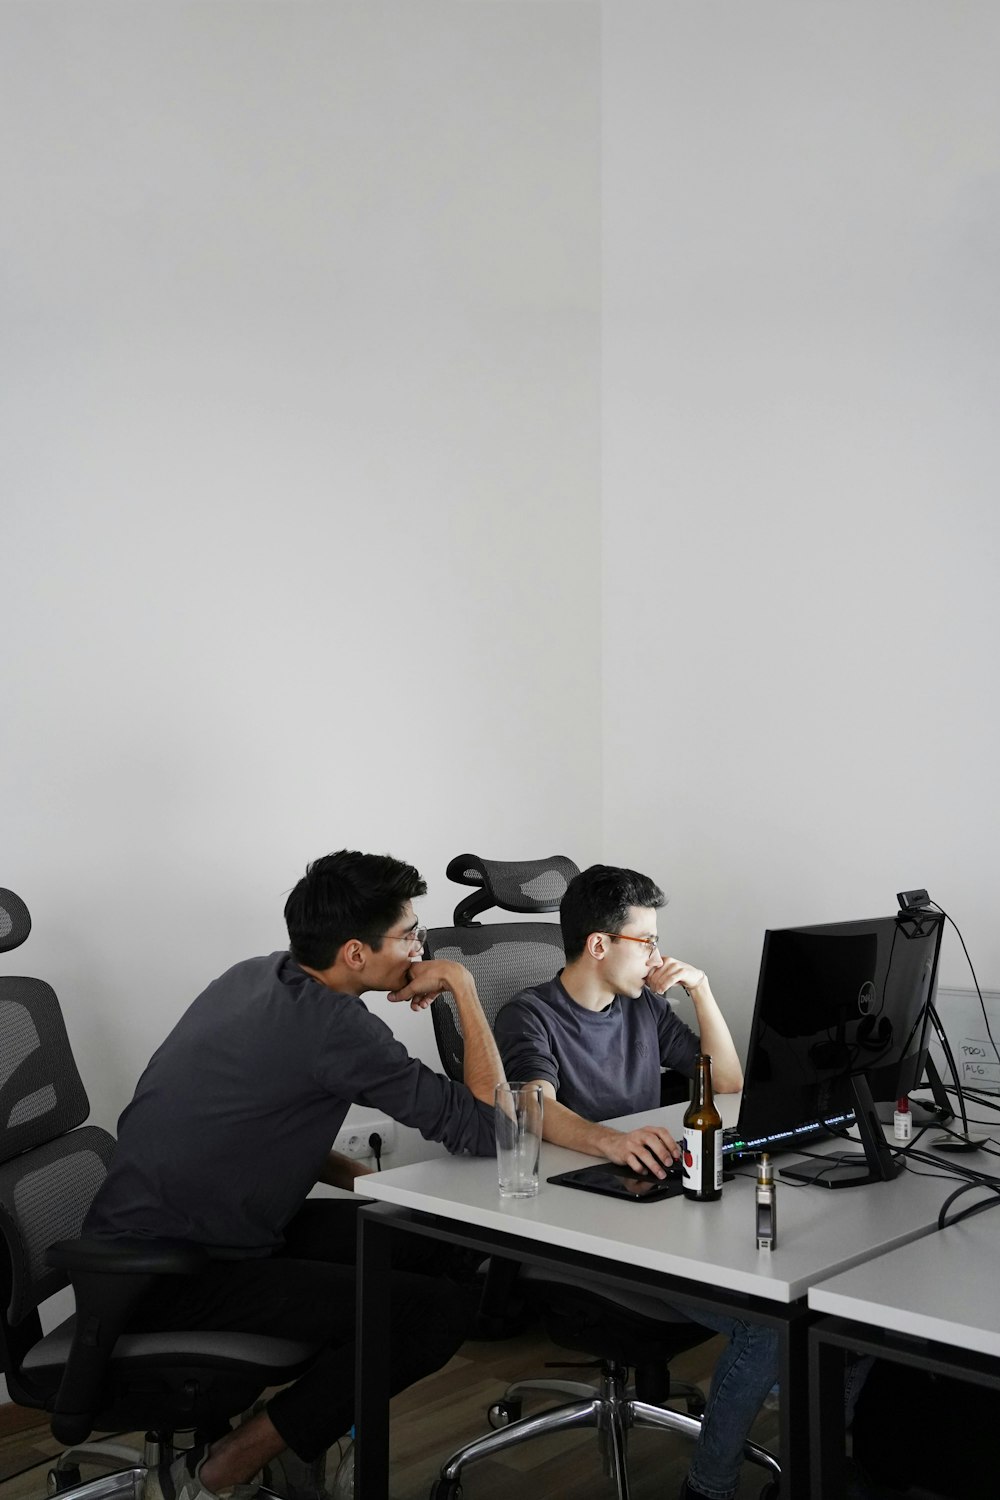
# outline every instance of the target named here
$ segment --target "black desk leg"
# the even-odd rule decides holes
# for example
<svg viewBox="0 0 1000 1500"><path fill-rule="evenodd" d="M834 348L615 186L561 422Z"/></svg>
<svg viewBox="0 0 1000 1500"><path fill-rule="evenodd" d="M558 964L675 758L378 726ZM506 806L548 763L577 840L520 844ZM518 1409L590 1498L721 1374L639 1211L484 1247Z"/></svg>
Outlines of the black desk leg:
<svg viewBox="0 0 1000 1500"><path fill-rule="evenodd" d="M809 1380L812 1445L811 1474L813 1500L841 1500L845 1486L845 1357L843 1348L822 1340L814 1329L809 1338Z"/></svg>
<svg viewBox="0 0 1000 1500"><path fill-rule="evenodd" d="M784 1325L779 1344L779 1380L781 1411L780 1434L781 1500L810 1500L809 1473L809 1422L807 1388L807 1317L793 1314Z"/></svg>
<svg viewBox="0 0 1000 1500"><path fill-rule="evenodd" d="M355 1500L384 1500L388 1493L389 1449L390 1342L390 1247L392 1231L379 1206L370 1205L358 1213L356 1386L355 1393Z"/></svg>

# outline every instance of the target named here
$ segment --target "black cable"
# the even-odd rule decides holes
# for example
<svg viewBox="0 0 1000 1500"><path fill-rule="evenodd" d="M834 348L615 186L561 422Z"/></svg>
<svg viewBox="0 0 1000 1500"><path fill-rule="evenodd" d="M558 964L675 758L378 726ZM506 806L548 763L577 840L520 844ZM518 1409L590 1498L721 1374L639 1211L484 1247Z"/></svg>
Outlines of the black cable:
<svg viewBox="0 0 1000 1500"><path fill-rule="evenodd" d="M985 1096L981 1093L974 1090L966 1090L966 1097L971 1100L980 1107L989 1109L995 1113L1000 1113L1000 1103L996 1099ZM990 1123L986 1121L977 1121L973 1123Z"/></svg>
<svg viewBox="0 0 1000 1500"><path fill-rule="evenodd" d="M376 1170L381 1171L381 1156L383 1144L381 1135L377 1132L372 1132L368 1139L368 1143L371 1148L375 1158L376 1164Z"/></svg>
<svg viewBox="0 0 1000 1500"><path fill-rule="evenodd" d="M957 1178L964 1179L972 1183L990 1187L995 1186L1000 1187L1000 1178L960 1165L953 1156L949 1161L949 1173ZM911 1158L927 1165L942 1167L942 1157L923 1152L913 1152Z"/></svg>
<svg viewBox="0 0 1000 1500"><path fill-rule="evenodd" d="M958 1067L948 1038L933 1000L927 1002L927 1013L949 1066L954 1083L954 1092L958 1100L965 1138L969 1139L968 1119L963 1087L960 1080Z"/></svg>
<svg viewBox="0 0 1000 1500"><path fill-rule="evenodd" d="M991 1098L963 1087L965 1099L980 1107L990 1110L995 1113L1000 1114L1000 1103L995 1098ZM997 1122L987 1119L975 1119L970 1116L970 1123L985 1126L995 1125ZM954 1085L945 1083L943 1087L948 1094L958 1094ZM945 1128L945 1122L936 1123L932 1121L922 1128ZM924 1101L914 1094L910 1096L911 1101L922 1104Z"/></svg>
<svg viewBox="0 0 1000 1500"><path fill-rule="evenodd" d="M936 902L930 900L929 904L937 909L952 926L958 936L970 970L979 1000L988 1037L998 1061L1000 1063L1000 1054L991 1032L987 1013L981 990L963 937L957 925L947 912Z"/></svg>
<svg viewBox="0 0 1000 1500"><path fill-rule="evenodd" d="M970 1182L955 1190L943 1204L938 1217L937 1229L941 1230L951 1224L959 1223L963 1220L987 1209L1000 1206L1000 1184L992 1183L974 1183ZM978 1187L986 1187L997 1196L978 1203L956 1215L949 1221L946 1216L948 1209L958 1198Z"/></svg>
<svg viewBox="0 0 1000 1500"><path fill-rule="evenodd" d="M1000 1190L997 1190L997 1196L985 1200L966 1209L948 1222L952 1224L957 1224L967 1218L972 1217L993 1208L1000 1207Z"/></svg>
<svg viewBox="0 0 1000 1500"><path fill-rule="evenodd" d="M982 1106L989 1108L996 1112L1000 1112L1000 1100L996 1092L988 1092L984 1089L974 1086L967 1091L969 1096Z"/></svg>
<svg viewBox="0 0 1000 1500"><path fill-rule="evenodd" d="M908 1160L905 1164L905 1171L910 1174L927 1178L937 1179L960 1180L938 1161L935 1170L922 1171L913 1166Z"/></svg>

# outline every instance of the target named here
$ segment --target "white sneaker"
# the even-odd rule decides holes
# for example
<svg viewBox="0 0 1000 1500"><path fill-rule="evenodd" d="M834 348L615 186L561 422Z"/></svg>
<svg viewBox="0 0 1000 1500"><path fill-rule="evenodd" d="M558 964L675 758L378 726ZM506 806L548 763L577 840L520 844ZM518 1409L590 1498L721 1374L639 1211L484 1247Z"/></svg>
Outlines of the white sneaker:
<svg viewBox="0 0 1000 1500"><path fill-rule="evenodd" d="M332 1500L353 1500L355 1489L354 1477L355 1467L355 1449L353 1440L350 1440L336 1471L331 1490Z"/></svg>
<svg viewBox="0 0 1000 1500"><path fill-rule="evenodd" d="M178 1456L171 1464L163 1464L147 1474L142 1500L251 1500L259 1491L259 1477L252 1481L225 1487L216 1492L208 1489L201 1479L201 1471L207 1456L207 1450L202 1444Z"/></svg>
<svg viewBox="0 0 1000 1500"><path fill-rule="evenodd" d="M325 1486L327 1457L326 1451L311 1462L304 1461L290 1448L286 1448L264 1467L264 1485L285 1500L330 1500Z"/></svg>
<svg viewBox="0 0 1000 1500"><path fill-rule="evenodd" d="M326 1473L329 1454L324 1452L311 1462L303 1461L295 1451L287 1447L265 1465L263 1472L263 1486L286 1500L332 1500L333 1495L338 1500L343 1496L350 1500L353 1495L353 1443L351 1443L343 1460L339 1463L332 1490L326 1487ZM267 1400L260 1399L241 1418L244 1422L267 1410ZM348 1475L341 1481L341 1472L350 1457L349 1489L337 1489L336 1484L348 1482ZM196 1500L196 1497L185 1497L185 1500Z"/></svg>

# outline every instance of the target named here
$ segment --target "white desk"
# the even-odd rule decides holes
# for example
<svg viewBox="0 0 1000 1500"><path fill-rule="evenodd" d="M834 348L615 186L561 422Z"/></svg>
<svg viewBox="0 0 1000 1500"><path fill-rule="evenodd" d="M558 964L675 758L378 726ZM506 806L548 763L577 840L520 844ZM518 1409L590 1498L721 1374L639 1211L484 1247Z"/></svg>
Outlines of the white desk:
<svg viewBox="0 0 1000 1500"><path fill-rule="evenodd" d="M824 1315L810 1331L810 1386L814 1434L813 1489L817 1500L836 1496L843 1459L843 1410L840 1398L844 1352L865 1353L932 1372L947 1374L1000 1389L1000 1286L996 1277L1000 1251L1000 1209L994 1209L916 1241L810 1288L807 1301L811 1310Z"/></svg>
<svg viewBox="0 0 1000 1500"><path fill-rule="evenodd" d="M359 1500L385 1495L387 1430L387 1383L383 1360L385 1279L388 1262L388 1231L396 1227L539 1263L580 1266L609 1284L667 1293L678 1306L696 1309L698 1305L747 1314L777 1329L781 1351L783 1495L792 1500L808 1494L806 1295L811 1285L928 1233L950 1186L937 1179L905 1174L889 1183L838 1191L780 1183L778 1194L779 1250L758 1252L755 1242L753 1172L727 1184L719 1203L694 1205L677 1198L649 1203L623 1202L546 1183L546 1177L593 1160L545 1143L542 1149L542 1187L534 1200L501 1200L493 1159L440 1158L377 1174L364 1182L366 1194L380 1201L360 1214L359 1369ZM679 1134L681 1105L656 1112L654 1117ZM738 1099L723 1099L724 1116L735 1119ZM613 1122L623 1127L652 1118L647 1114Z"/></svg>
<svg viewBox="0 0 1000 1500"><path fill-rule="evenodd" d="M533 1200L502 1200L498 1194L495 1165L480 1158L437 1158L366 1178L364 1195L423 1213L431 1213L501 1233L521 1235L542 1243L788 1305L805 1297L811 1285L927 1233L935 1225L939 1208L951 1186L938 1179L903 1174L892 1182L845 1190L794 1186L778 1179L778 1250L771 1252L756 1249L753 1167L746 1165L716 1203L693 1205L679 1198L632 1204L547 1183L546 1177L592 1163L594 1159L543 1142L540 1192ZM659 1119L679 1135L681 1106L613 1121L622 1128ZM829 1142L822 1150L844 1150L843 1143Z"/></svg>
<svg viewBox="0 0 1000 1500"><path fill-rule="evenodd" d="M891 1331L1000 1358L1000 1208L949 1227L809 1289L808 1304L811 1309Z"/></svg>

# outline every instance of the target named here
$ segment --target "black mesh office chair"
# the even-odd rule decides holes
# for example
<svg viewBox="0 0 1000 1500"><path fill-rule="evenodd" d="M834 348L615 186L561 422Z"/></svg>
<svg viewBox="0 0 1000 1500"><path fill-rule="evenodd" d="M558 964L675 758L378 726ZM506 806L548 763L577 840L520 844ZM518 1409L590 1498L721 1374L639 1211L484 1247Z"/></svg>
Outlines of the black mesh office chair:
<svg viewBox="0 0 1000 1500"><path fill-rule="evenodd" d="M91 1200L104 1178L115 1140L105 1130L85 1124L90 1104L73 1058L57 998L49 985L36 978L0 976L0 1344L9 1393L17 1403L51 1413L55 1438L70 1445L49 1473L49 1494L76 1489L90 1500L112 1495L140 1498L147 1468L173 1456L174 1433L190 1430L206 1440L216 1436L268 1386L292 1380L307 1367L316 1351L302 1343L252 1335L209 1332L124 1334L132 1307L158 1274L189 1274L205 1263L200 1248L175 1243L83 1240L78 1237ZM24 903L10 891L0 889L0 953L10 951L27 937L31 923ZM38 1306L71 1281L76 1295L76 1313L43 1337ZM147 1431L143 1454L113 1442L85 1443L92 1431ZM81 1486L81 1463L117 1471Z"/></svg>
<svg viewBox="0 0 1000 1500"><path fill-rule="evenodd" d="M461 1494L460 1474L467 1464L539 1435L579 1427L596 1427L606 1472L615 1477L622 1500L627 1500L626 1440L631 1425L654 1426L696 1437L700 1427L701 1393L694 1387L671 1385L668 1360L714 1336L658 1298L610 1294L601 1280L527 1267L519 1269L518 1289L540 1313L550 1338L560 1346L589 1355L600 1374L600 1384L532 1378L512 1384L487 1413L495 1431L462 1447L446 1461L432 1491L432 1500L456 1500ZM458 960L472 972L483 1007L492 1026L501 1007L520 990L552 978L564 964L561 930L557 923L529 922L474 924L471 919L493 906L520 914L554 912L577 867L564 857L506 864L464 854L448 863L448 878L477 888L456 907L453 927L431 929L427 941L428 956ZM462 1077L462 1043L456 1008L450 995L432 1003L435 1032L444 1067L451 1077ZM493 1262L484 1295L487 1322L498 1317L497 1304L510 1291L511 1264ZM571 1398L535 1415L522 1416L523 1397L532 1393ZM748 1455L776 1473L778 1463L763 1450L748 1444ZM685 1414L665 1408L663 1403L681 1396L689 1405ZM629 1370L635 1371L635 1388L628 1386Z"/></svg>
<svg viewBox="0 0 1000 1500"><path fill-rule="evenodd" d="M544 914L557 911L564 891L579 868L563 855L530 862L484 861L473 855L460 855L448 862L447 878L477 888L455 906L453 927L430 929L426 946L428 956L462 962L473 973L483 1009L492 1029L500 1008L521 989L552 979L565 962L559 923L528 922L481 925L472 917L495 906L518 914ZM458 1013L452 996L438 996L431 1008L437 1046L447 1074L454 1079L462 1080L464 1052Z"/></svg>

